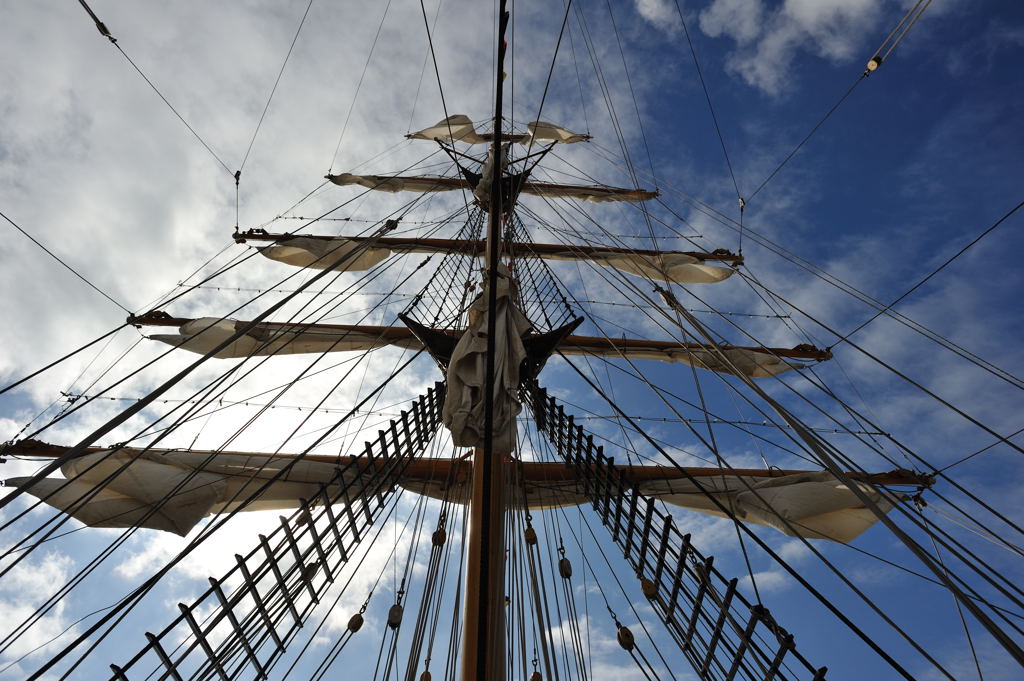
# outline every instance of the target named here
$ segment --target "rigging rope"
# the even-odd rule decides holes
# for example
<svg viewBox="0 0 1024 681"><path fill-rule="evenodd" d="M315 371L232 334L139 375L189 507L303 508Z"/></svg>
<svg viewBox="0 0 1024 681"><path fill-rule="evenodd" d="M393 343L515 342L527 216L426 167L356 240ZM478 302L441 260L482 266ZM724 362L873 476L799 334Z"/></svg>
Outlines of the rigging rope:
<svg viewBox="0 0 1024 681"><path fill-rule="evenodd" d="M226 172L234 177L234 173L209 145L184 118L141 69L128 55L119 44L117 39L111 35L107 28L84 0L79 0L80 4L94 22L101 35L107 38L110 42L139 74L152 89L189 131L214 158Z"/></svg>
<svg viewBox="0 0 1024 681"><path fill-rule="evenodd" d="M834 343L833 347L846 341L852 336L882 315L888 313L893 307L906 298L989 234L1024 206L1024 201L1021 201L993 224L954 254L905 292L883 308L879 310L870 318L862 323L853 330L841 337Z"/></svg>
<svg viewBox="0 0 1024 681"><path fill-rule="evenodd" d="M262 112L237 172L240 174L246 163L252 149L270 105L272 101L289 60L314 0L309 0L295 33L270 93L265 106Z"/></svg>
<svg viewBox="0 0 1024 681"><path fill-rule="evenodd" d="M0 216L5 220L14 228L20 232L69 271L101 295L127 313L131 314L130 310L99 288L55 254L0 210Z"/></svg>

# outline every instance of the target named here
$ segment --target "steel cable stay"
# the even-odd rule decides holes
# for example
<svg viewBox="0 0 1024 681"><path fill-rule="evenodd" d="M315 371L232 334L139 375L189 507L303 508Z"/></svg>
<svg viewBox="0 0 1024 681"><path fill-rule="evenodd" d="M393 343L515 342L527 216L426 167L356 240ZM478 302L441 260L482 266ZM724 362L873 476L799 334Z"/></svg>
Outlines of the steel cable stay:
<svg viewBox="0 0 1024 681"><path fill-rule="evenodd" d="M131 314L130 310L94 284L39 241L33 236L4 213L0 210L0 216L11 226L26 237L32 242L66 269L91 288L125 312Z"/></svg>
<svg viewBox="0 0 1024 681"><path fill-rule="evenodd" d="M184 118L156 86L153 82L128 55L109 31L105 25L97 16L84 0L79 0L80 4L94 22L100 34L107 38L110 42L122 55L178 119L228 174L234 178L234 174L227 165L212 148Z"/></svg>
<svg viewBox="0 0 1024 681"><path fill-rule="evenodd" d="M238 172L240 174L244 168L268 111L284 72L312 6L314 0L309 0L300 21L293 38L290 44L266 103L262 111L239 167Z"/></svg>
<svg viewBox="0 0 1024 681"><path fill-rule="evenodd" d="M833 345L841 344L906 298L984 238L1008 219L1022 207L1024 207L1024 201L1021 201L992 225L936 268L870 318L859 325L852 331L839 338Z"/></svg>

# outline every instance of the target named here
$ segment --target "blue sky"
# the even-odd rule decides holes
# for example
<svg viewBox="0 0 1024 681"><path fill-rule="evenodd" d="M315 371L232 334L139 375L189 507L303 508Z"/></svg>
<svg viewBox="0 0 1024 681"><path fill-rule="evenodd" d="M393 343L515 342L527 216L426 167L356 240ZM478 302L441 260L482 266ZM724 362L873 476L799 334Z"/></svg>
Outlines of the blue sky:
<svg viewBox="0 0 1024 681"><path fill-rule="evenodd" d="M1024 11L1017 3L936 1L882 67L863 82L796 156L748 204L743 220L750 230L885 303L902 294L1020 202L1024 144ZM141 311L225 247L213 267L247 251L229 243L235 220L234 180L182 125L74 4L44 2L9 6L0 33L0 202L3 212L128 309ZM314 4L242 173L240 227L263 225L319 185L325 171L395 172L430 153L429 143L404 143L401 136L444 117L418 5L395 0L368 59L384 7ZM594 136L594 143L559 149L552 176L572 165L608 184L627 185L611 120L610 102L643 187L657 186L685 224L658 205L650 213L708 248L740 248L737 233L686 202L692 196L736 220L736 196L673 3L640 0L614 6L617 41L605 5L579 3L595 50L589 56L576 13L541 118ZM857 77L908 4L878 0L847 2L713 0L681 3L742 195L749 196ZM300 2L229 5L97 2L90 3L126 51L230 169L238 169L306 3ZM1018 213L899 305L899 312L1014 375L1020 375L1022 219ZM0 247L3 327L0 331L0 377L5 384L122 322L125 313L71 275L12 228ZM847 343L816 375L899 443L940 467L991 444L992 438ZM824 554L889 610L959 678L977 677L949 594L855 549L919 570L893 537L877 526L849 547L824 545ZM845 334L873 315L872 309L764 248L749 233L743 242L747 275L795 306L779 318L706 316L723 336L739 336L731 321L767 345L834 344L837 338L806 315ZM883 317L852 338L866 350L1004 436L1021 428L1018 389ZM761 553L750 560L765 601L811 661L831 667L831 678L897 678ZM483 122L491 107L491 7L445 2L437 16L434 36L446 108ZM162 351L129 329L97 355L87 353L0 399L0 439L11 437L63 392L79 393L131 347L102 385ZM277 516L246 518L163 583L127 632L104 644L87 670L130 657L143 643L135 628L169 619L178 601L196 595L209 574L221 573ZM182 540L143 530L29 637L37 646L174 556ZM506 112L518 127L535 118L563 9L517 6ZM604 272L556 262L554 273L582 299L590 333L666 336ZM51 543L0 588L0 601L7 610L28 606L23 595L68 578L119 532L86 529ZM897 655L919 679L941 678L861 605L795 540L758 529L759 534ZM222 315L251 298L253 288L295 288L292 269L254 258L220 280L228 290L200 290L175 303L172 312L185 316ZM1000 445L950 470L956 480L1020 523L1021 453ZM725 574L751 580L730 524L680 511L675 516ZM752 287L737 275L720 285L676 291L685 306L749 314L771 314ZM795 465L782 435L764 428L773 445L716 425L719 449L735 466ZM598 380L637 416L671 420L674 415L645 385L593 363ZM925 513L1013 581L1023 578L1019 557L943 519L944 503L933 498ZM603 605L591 579L589 593L596 664L627 679L638 672L611 642ZM172 444L217 447L253 410L240 407L183 427ZM273 449L306 414L279 408L246 431L230 448ZM611 412L560 360L552 360L543 380L559 396L599 415ZM360 366L328 404L341 409L388 373L401 354L387 349ZM70 444L128 403L108 399L39 436ZM726 382L712 375L700 381L713 411L747 421L763 420ZM688 464L709 457L687 428L671 421L649 421L649 431ZM277 358L272 370L247 379L228 396L241 400L288 379L308 364L309 358ZM601 206L587 211L613 234L646 234L639 212ZM137 398L190 360L170 356L111 395ZM689 367L647 366L649 380L690 400L697 394ZM987 679L1016 678L1017 669L990 639L973 627ZM406 399L437 379L426 360L398 380L381 403ZM342 375L336 370L292 389L280 403L297 406L318 400ZM336 214L371 221L393 210L400 198L368 197ZM353 190L328 186L289 215L314 215L354 196ZM764 386L815 427L830 424L780 382ZM847 434L828 438L865 467L890 467ZM836 403L796 376L785 383L848 425ZM297 452L337 416L318 413L284 449ZM623 430L612 421L587 421L621 461ZM378 297L345 299L329 321L352 321ZM634 585L615 597L620 617L632 601L647 623L654 620ZM398 258L373 288L383 292L419 262ZM205 366L171 396L177 400L230 365ZM45 659L43 652L0 675L19 679ZM353 234L363 223L333 222L310 231ZM429 218L462 204L454 195L423 210ZM661 247L691 249L656 222ZM386 597L371 608L369 631L380 630ZM369 321L390 324L406 297ZM13 536L47 517L41 510L10 530ZM1 477L24 474L30 466L8 460ZM595 77L594 61L611 87L607 102ZM631 576L607 542L604 549L624 578ZM303 223L281 219L268 228L282 232ZM341 623L366 595L346 599ZM1001 534L1007 528L979 513L981 524ZM264 308L261 300L235 315L246 319ZM173 405L147 411L135 430ZM962 503L964 497L947 485L937 491ZM384 556L375 556L378 572L394 568ZM662 634L654 636L667 657L673 651ZM588 543L570 552L597 556ZM399 520L415 505L403 499ZM554 236L535 225L537 240ZM559 522L578 522L574 509Z"/></svg>

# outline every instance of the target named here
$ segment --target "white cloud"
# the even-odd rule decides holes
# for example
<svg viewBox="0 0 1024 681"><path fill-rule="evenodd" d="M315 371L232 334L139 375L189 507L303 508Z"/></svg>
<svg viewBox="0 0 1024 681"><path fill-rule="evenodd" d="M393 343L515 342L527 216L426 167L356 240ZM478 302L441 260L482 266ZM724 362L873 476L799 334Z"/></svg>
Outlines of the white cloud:
<svg viewBox="0 0 1024 681"><path fill-rule="evenodd" d="M37 558L25 561L13 567L0 582L0 612L4 613L0 621L0 638L6 637L26 620L33 616L34 611L46 601L53 585L63 583L72 575L74 563L70 557L55 551L47 551ZM13 641L0 657L0 668L5 667L24 655L35 658L53 650L48 644L71 624L67 614L69 603L63 600L58 602ZM19 671L19 667L14 667L6 673L0 673L0 679L14 679ZM8 567L11 560L3 560L0 567ZM73 628L65 636L73 635L78 632Z"/></svg>
<svg viewBox="0 0 1024 681"><path fill-rule="evenodd" d="M709 37L729 37L737 44L727 61L729 69L742 78L744 82L771 95L780 95L791 89L794 80L790 69L798 53L803 51L837 63L847 63L855 56L864 56L865 62L871 55L861 55L864 39L884 15L882 0L787 0L781 7L769 9L759 0L750 3L739 0L716 0L700 13L700 28Z"/></svg>
<svg viewBox="0 0 1024 681"><path fill-rule="evenodd" d="M677 12L672 0L635 0L635 6L638 13L646 20L660 29L671 34L679 31L679 21Z"/></svg>

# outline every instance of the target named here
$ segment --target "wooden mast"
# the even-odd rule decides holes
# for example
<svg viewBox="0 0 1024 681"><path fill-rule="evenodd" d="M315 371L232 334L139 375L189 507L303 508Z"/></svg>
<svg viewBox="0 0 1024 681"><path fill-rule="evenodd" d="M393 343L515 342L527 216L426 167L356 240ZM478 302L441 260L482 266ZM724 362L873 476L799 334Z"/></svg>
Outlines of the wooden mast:
<svg viewBox="0 0 1024 681"><path fill-rule="evenodd" d="M492 151L492 171L487 242L487 340L484 429L484 447L475 449L473 457L473 481L470 517L462 658L463 681L503 681L505 668L504 613L504 514L505 508L502 457L493 455L495 356L497 272L500 259L502 212L501 182L503 169L502 135L503 88L505 45L504 37L509 18L505 0L500 0L498 17L494 128Z"/></svg>

